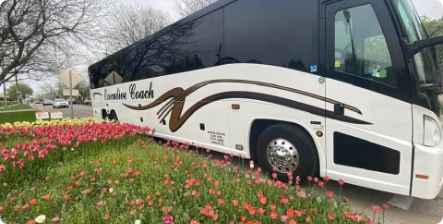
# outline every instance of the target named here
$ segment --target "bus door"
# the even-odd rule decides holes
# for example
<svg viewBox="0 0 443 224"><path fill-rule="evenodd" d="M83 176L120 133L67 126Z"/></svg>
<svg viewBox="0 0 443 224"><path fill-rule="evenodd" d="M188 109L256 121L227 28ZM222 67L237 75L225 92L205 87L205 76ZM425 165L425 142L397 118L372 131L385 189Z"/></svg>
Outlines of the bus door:
<svg viewBox="0 0 443 224"><path fill-rule="evenodd" d="M337 103L328 104L326 109L335 112L326 118L327 175L336 180L342 179L349 183L395 193L409 195L410 191L413 149L412 144L412 109L409 88L409 77L406 69L399 38L387 6L383 1L369 0L344 0L323 4L322 9L322 26L325 49L323 53L326 73L326 97Z"/></svg>

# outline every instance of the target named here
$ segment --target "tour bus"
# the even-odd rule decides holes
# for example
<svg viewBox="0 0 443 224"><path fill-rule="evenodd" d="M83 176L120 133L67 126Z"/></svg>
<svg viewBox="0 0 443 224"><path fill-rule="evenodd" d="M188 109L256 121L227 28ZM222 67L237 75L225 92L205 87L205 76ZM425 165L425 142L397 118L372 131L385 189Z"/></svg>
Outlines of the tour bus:
<svg viewBox="0 0 443 224"><path fill-rule="evenodd" d="M253 159L268 173L276 172L281 180L288 180L288 173L303 178L318 175L373 189L427 199L436 198L443 184L443 147L439 97L441 85L435 45L443 43L443 37L429 38L410 0L219 0L213 4L114 54L89 67L94 117L114 120L155 128L155 136L184 143L189 143L223 153L238 155Z"/></svg>

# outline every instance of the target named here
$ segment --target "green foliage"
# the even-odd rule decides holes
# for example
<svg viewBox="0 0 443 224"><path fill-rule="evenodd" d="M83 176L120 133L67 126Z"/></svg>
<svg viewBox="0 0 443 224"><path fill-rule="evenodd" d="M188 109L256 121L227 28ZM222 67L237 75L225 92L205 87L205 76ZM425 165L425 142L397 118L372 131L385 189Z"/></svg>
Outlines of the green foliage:
<svg viewBox="0 0 443 224"><path fill-rule="evenodd" d="M25 112L20 112L2 113L0 115L0 124L9 123L13 123L19 121L24 121L33 122L36 120L35 113L34 111L27 111Z"/></svg>
<svg viewBox="0 0 443 224"><path fill-rule="evenodd" d="M82 99L87 99L90 95L90 87L88 81L85 79L83 79L77 87L79 91L80 97L84 98Z"/></svg>
<svg viewBox="0 0 443 224"><path fill-rule="evenodd" d="M1 111L6 111L21 110L30 109L32 108L28 105L27 104L23 105L17 105L5 107L2 107L1 105L2 105L4 104L1 104L5 102L0 102L0 112Z"/></svg>
<svg viewBox="0 0 443 224"><path fill-rule="evenodd" d="M4 98L0 97L0 107L4 107L5 105L5 103ZM12 99L11 101L8 97L7 102L7 104L8 106L13 104Z"/></svg>
<svg viewBox="0 0 443 224"><path fill-rule="evenodd" d="M22 97L25 98L27 94L32 95L33 93L33 89L28 85L24 83L18 83L18 90L22 93ZM10 87L9 87L7 91L8 91L8 97L12 99L16 99L17 97L16 88L17 90L17 85L15 84Z"/></svg>
<svg viewBox="0 0 443 224"><path fill-rule="evenodd" d="M422 17L421 19L423 24L425 27L430 37L434 37L443 36L443 19L437 20L433 20L429 18L425 17ZM443 68L443 45L438 45L440 46L436 46L438 61L439 59L440 68Z"/></svg>

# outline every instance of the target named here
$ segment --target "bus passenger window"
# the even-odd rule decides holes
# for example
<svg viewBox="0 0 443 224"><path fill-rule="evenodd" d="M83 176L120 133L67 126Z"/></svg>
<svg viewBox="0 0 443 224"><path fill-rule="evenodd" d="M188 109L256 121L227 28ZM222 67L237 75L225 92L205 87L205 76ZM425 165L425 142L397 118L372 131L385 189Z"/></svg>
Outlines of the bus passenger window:
<svg viewBox="0 0 443 224"><path fill-rule="evenodd" d="M376 15L371 5L365 5L338 11L335 16L335 54L334 65L335 71L350 74L395 87L397 86L397 77L392 67L391 56L386 40Z"/></svg>

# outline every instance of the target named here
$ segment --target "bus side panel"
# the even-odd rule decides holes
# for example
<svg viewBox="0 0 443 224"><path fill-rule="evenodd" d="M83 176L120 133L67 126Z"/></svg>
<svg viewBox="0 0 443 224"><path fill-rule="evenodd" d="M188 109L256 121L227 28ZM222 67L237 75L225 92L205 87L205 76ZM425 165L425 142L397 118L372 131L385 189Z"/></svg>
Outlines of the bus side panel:
<svg viewBox="0 0 443 224"><path fill-rule="evenodd" d="M316 146L319 159L319 167L320 175L324 177L326 170L325 137L316 137L316 131L324 131L324 122L325 118L321 116L318 116L301 111L269 103L254 100L246 102L240 99L228 102L231 104L239 104L241 109L239 110L230 110L229 114L231 127L243 127L241 128L231 128L231 141L232 147L239 145L244 146L246 155L249 158L255 149L251 148L249 139L251 135L251 130L253 122L257 120L265 120L274 121L277 123L289 123L298 125L305 129L313 139ZM322 125L313 125L309 123L312 121L321 121ZM244 127L248 127L248 129L242 128Z"/></svg>
<svg viewBox="0 0 443 224"><path fill-rule="evenodd" d="M196 105L202 102L207 103L193 114L184 124L181 128L182 132L182 138L190 142L210 144L211 149L225 153L241 154L250 157L249 138L250 127L255 119L266 119L297 124L303 127L314 137L317 130L324 131L321 124L325 124L324 110L325 104L324 98L325 86L319 82L319 77L305 72L273 66L254 64L233 64L185 73L181 76L175 76L184 86L191 86L200 83L208 83L187 97L185 105L181 114L183 116ZM324 148L325 138L313 137L317 146L322 172L326 166ZM279 99L287 102L303 104L310 108L315 108L319 110L320 114L312 114L302 108L293 108L271 99ZM322 123L319 125L311 125L311 121L316 121ZM238 104L239 109L233 109L232 104ZM205 132L200 129L202 122L205 126ZM236 146L242 146L243 150L238 150Z"/></svg>

